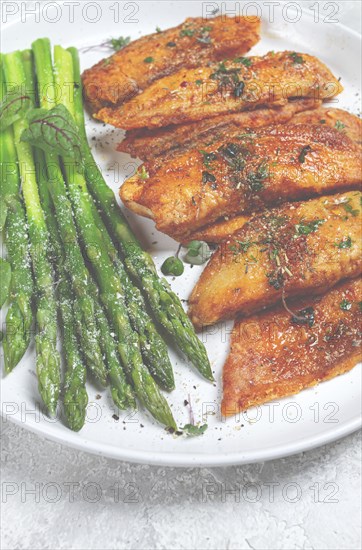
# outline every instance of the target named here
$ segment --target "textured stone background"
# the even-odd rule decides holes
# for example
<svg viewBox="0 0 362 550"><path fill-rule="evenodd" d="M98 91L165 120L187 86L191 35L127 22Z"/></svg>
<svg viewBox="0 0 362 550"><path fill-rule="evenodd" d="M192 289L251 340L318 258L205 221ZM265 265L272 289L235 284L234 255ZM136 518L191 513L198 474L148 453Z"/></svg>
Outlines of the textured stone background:
<svg viewBox="0 0 362 550"><path fill-rule="evenodd" d="M111 549L220 549L224 550L241 549L273 550L278 549L336 549L357 550L361 548L361 434L357 433L328 446L295 456L266 463L236 467L207 469L163 468L122 463L76 451L42 439L6 421L2 426L1 467L2 502L1 507L1 546L4 550L23 549ZM357 0L341 3L340 20L360 31L361 2ZM301 3L311 5L313 1Z"/></svg>
<svg viewBox="0 0 362 550"><path fill-rule="evenodd" d="M165 468L143 465L134 465L97 457L46 441L7 422L3 427L2 460L2 548L7 550L20 549L133 549L202 549L219 550L246 549L269 550L284 549L357 550L361 548L360 528L361 496L360 474L361 456L361 436L356 433L334 444L296 456L265 463L236 467L207 469Z"/></svg>

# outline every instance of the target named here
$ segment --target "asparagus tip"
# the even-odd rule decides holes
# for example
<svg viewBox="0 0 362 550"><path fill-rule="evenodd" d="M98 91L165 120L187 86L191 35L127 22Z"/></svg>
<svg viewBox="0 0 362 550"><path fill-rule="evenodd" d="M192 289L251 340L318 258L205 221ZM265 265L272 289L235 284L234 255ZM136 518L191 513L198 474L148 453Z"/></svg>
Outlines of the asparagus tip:
<svg viewBox="0 0 362 550"><path fill-rule="evenodd" d="M6 339L3 341L4 359L4 366L5 374L9 374L16 366L22 358L27 348L23 349L24 348L15 348L12 346L10 347Z"/></svg>

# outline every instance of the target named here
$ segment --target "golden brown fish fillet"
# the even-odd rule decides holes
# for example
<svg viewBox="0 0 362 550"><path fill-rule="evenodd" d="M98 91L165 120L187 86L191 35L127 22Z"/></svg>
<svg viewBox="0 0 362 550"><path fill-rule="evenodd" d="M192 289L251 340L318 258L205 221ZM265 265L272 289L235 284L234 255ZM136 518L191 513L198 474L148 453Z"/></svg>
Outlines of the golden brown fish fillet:
<svg viewBox="0 0 362 550"><path fill-rule="evenodd" d="M292 316L282 307L236 322L231 337L231 350L223 370L223 395L221 411L224 416L229 416L253 406L297 393L306 388L350 370L361 360L362 285L361 278L348 282L342 283L321 297L303 300L292 304L292 311L297 312L298 318Z"/></svg>
<svg viewBox="0 0 362 550"><path fill-rule="evenodd" d="M338 129L349 137L358 144L362 143L361 139L362 133L362 120L358 117L346 111L340 109L319 107L313 110L307 110L295 115L285 123L292 124L300 123L305 124L324 124ZM241 216L238 216L219 221L202 228L190 236L190 240L192 239L203 240L207 242L217 244L223 241L240 229L248 221L249 217ZM228 136L230 130L227 128Z"/></svg>
<svg viewBox="0 0 362 550"><path fill-rule="evenodd" d="M359 117L344 110L335 108L331 108L319 107L319 108L298 113L294 115L290 122L294 124L325 124L331 127L334 127L346 135L351 139L358 144L362 144L362 121Z"/></svg>
<svg viewBox="0 0 362 550"><path fill-rule="evenodd" d="M282 106L274 106L274 108L260 108L253 110L221 115L195 122L151 130L145 129L127 131L126 137L117 147L118 151L128 153L143 160L159 158L159 162L163 162L165 154L178 153L184 148L202 148L208 143L222 139L226 135L230 137L239 133L244 129L261 127L293 120L293 115L305 110L320 106L321 102L313 99L300 99L291 101Z"/></svg>
<svg viewBox="0 0 362 550"><path fill-rule="evenodd" d="M250 218L250 216L236 216L229 219L225 219L212 224L208 225L193 233L188 237L187 241L196 240L205 241L209 243L218 244L224 242L229 237L241 229Z"/></svg>
<svg viewBox="0 0 362 550"><path fill-rule="evenodd" d="M263 107L250 111L223 115L189 123L150 130L145 128L127 131L126 137L117 147L118 151L128 153L143 160L158 158L159 162L163 162L165 154L177 154L186 148L202 148L209 143L222 139L226 134L229 138L243 131L279 123L296 124L325 124L340 130L358 144L362 144L362 119L344 110L332 108L321 107L322 101L310 99L289 100L285 106L268 108Z"/></svg>
<svg viewBox="0 0 362 550"><path fill-rule="evenodd" d="M230 57L239 56L249 51L260 40L260 19L253 17L227 17L222 16L207 20L200 18L189 18L182 24L174 28L148 35L132 42L121 50L110 57L101 61L83 73L83 81L86 97L91 107L94 112L107 105L116 105L120 104L148 86L154 81L171 74L179 70L198 66L207 61L215 61Z"/></svg>
<svg viewBox="0 0 362 550"><path fill-rule="evenodd" d="M344 110L332 108L325 108L321 107L313 110L307 110L297 114L285 123L296 124L296 123L309 124L324 124L338 129L358 144L362 143L361 137L362 135L362 120L358 117ZM203 240L207 242L217 244L225 240L241 228L248 221L249 217L241 216L236 216L225 220L221 220L212 224L208 225L191 235L190 240L193 239Z"/></svg>
<svg viewBox="0 0 362 550"><path fill-rule="evenodd" d="M238 313L247 315L275 304L284 298L316 295L329 289L343 279L359 276L362 267L361 212L362 193L358 190L299 203L290 203L255 216L237 233L219 247L202 274L190 297L190 316L196 327L213 324L223 319L233 318Z"/></svg>
<svg viewBox="0 0 362 550"><path fill-rule="evenodd" d="M243 62L229 61L218 64L201 66L194 69L184 69L170 76L158 80L152 84L142 93L120 107L101 109L95 117L120 128L129 129L146 127L151 128L202 120L209 117L246 110L262 105L283 105L291 97L307 97L317 99L330 99L344 90L340 83L323 63L313 56L287 52L270 53L262 57L250 57L246 66Z"/></svg>
<svg viewBox="0 0 362 550"><path fill-rule="evenodd" d="M361 149L339 130L322 125L318 126L297 124L299 125L281 125L253 130L231 141L226 139L202 150L194 149L168 159L160 166L152 160L143 164L150 177L142 171L126 181L121 188L120 195L126 206L137 213L155 220L157 229L180 241L185 241L197 230L225 216L246 215L278 203L331 193L359 185L361 181Z"/></svg>

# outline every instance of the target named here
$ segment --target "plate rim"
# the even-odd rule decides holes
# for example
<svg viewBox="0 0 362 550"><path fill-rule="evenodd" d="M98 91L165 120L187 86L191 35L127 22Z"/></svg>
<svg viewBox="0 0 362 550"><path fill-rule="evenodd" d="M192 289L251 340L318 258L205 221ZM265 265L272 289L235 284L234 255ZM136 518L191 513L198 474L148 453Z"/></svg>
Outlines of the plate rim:
<svg viewBox="0 0 362 550"><path fill-rule="evenodd" d="M260 451L241 452L229 453L225 452L206 455L201 453L157 452L122 449L108 444L96 442L88 439L76 439L80 433L70 431L66 440L54 430L44 429L45 424L32 422L23 422L15 416L6 417L2 410L0 415L3 419L4 424L9 421L39 436L43 439L52 441L80 451L117 460L133 463L172 467L216 467L248 464L265 462L294 455L320 447L338 440L351 434L362 428L362 419L361 415L346 422L336 428L324 433L304 438L297 444L295 442L282 444L275 447L268 447Z"/></svg>
<svg viewBox="0 0 362 550"><path fill-rule="evenodd" d="M362 428L362 413L328 431L302 438L300 442L289 442L255 451L231 452L215 452L211 454L170 452L145 450L123 449L110 444L99 442L82 437L81 433L69 430L64 437L64 432L55 430L51 423L49 429L46 424L34 422L33 420L23 421L15 415L7 416L2 407L0 413L4 426L8 421L35 434L43 439L57 443L84 452L121 461L140 464L174 467L215 467L258 463L294 455L320 447L346 437ZM361 40L362 34L343 23L339 22L334 24L344 32ZM1 26L5 30L21 21L21 15ZM310 19L314 16L303 7L300 11ZM63 4L65 0L55 0L55 3ZM3 402L2 395L0 395L0 402Z"/></svg>

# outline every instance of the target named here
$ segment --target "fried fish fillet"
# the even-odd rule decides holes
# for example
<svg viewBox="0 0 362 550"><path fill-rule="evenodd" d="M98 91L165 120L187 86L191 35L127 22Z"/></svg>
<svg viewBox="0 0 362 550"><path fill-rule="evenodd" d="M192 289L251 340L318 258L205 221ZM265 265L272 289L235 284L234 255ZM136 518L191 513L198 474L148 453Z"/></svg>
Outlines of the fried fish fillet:
<svg viewBox="0 0 362 550"><path fill-rule="evenodd" d="M305 299L292 304L291 309L297 316L292 315L281 306L259 315L236 321L231 338L231 350L223 370L223 396L221 409L223 416L229 416L253 406L297 393L306 388L351 370L362 359L361 346L362 311L361 307L362 293L362 279L358 279L342 283L321 297Z"/></svg>
<svg viewBox="0 0 362 550"><path fill-rule="evenodd" d="M195 67L209 60L214 61L245 54L260 40L260 20L255 17L228 17L220 16L206 21L204 18L190 18L177 27L145 36L131 43L110 57L101 61L83 73L83 83L87 100L93 110L96 111L107 105L114 106L120 104L148 86L154 81L180 70Z"/></svg>
<svg viewBox="0 0 362 550"><path fill-rule="evenodd" d="M252 217L241 230L220 246L202 274L190 297L190 316L196 327L213 324L223 319L233 318L237 313L247 315L275 304L281 300L305 295L312 296L324 292L345 278L352 278L360 275L362 267L361 212L362 194L358 190L316 199L305 202L287 204Z"/></svg>
<svg viewBox="0 0 362 550"><path fill-rule="evenodd" d="M208 243L218 244L223 242L229 237L241 229L250 218L250 216L236 216L229 219L224 219L212 224L206 226L193 233L188 237L187 241L196 240L204 241Z"/></svg>
<svg viewBox="0 0 362 550"><path fill-rule="evenodd" d="M260 108L250 111L245 111L222 115L184 124L151 130L145 129L127 131L126 137L117 147L118 151L128 153L143 160L159 158L162 163L165 154L178 153L186 148L202 148L209 143L222 139L226 135L230 137L248 129L261 127L279 123L285 123L292 119L295 114L305 110L309 110L320 106L321 102L313 99L300 99L292 101L288 101L285 105L272 108Z"/></svg>
<svg viewBox="0 0 362 550"><path fill-rule="evenodd" d="M362 120L355 115L344 110L335 108L328 108L320 107L312 110L305 110L294 115L291 121L294 124L325 124L329 126L334 127L349 137L356 143L362 145Z"/></svg>
<svg viewBox="0 0 362 550"><path fill-rule="evenodd" d="M325 124L332 127L337 128L359 145L362 143L362 120L358 117L344 110L332 108L320 108L304 111L295 115L285 123L296 124ZM225 240L243 226L249 218L245 216L235 216L235 217L224 219L208 225L200 229L190 236L190 240L192 239L203 240L207 242L217 244ZM229 135L229 129L227 129Z"/></svg>
<svg viewBox="0 0 362 550"><path fill-rule="evenodd" d="M362 144L362 119L344 110L333 108L326 108L321 106L321 101L310 99L298 99L296 100L289 100L287 104L280 107L268 108L263 107L250 111L223 115L185 124L150 130L146 128L128 131L125 138L117 147L118 151L128 153L143 160L159 158L159 163L163 162L165 154L177 154L187 148L202 148L206 145L221 139L226 135L230 138L250 129L262 127L280 123L301 124L325 124L340 130L358 144Z"/></svg>
<svg viewBox="0 0 362 550"><path fill-rule="evenodd" d="M284 105L291 97L307 97L317 99L329 99L340 93L344 88L323 63L311 55L286 51L276 53L272 52L264 56L247 58L247 65L244 58L211 65L206 65L191 69L184 69L172 75L158 80L149 86L145 91L121 106L101 109L95 117L101 120L126 130L145 127L152 128L201 120L209 117L246 110L262 105Z"/></svg>
<svg viewBox="0 0 362 550"><path fill-rule="evenodd" d="M359 185L361 181L361 149L344 134L336 129L323 125L279 125L249 131L230 141L226 138L203 150L193 149L168 159L160 166L152 160L144 163L144 170L127 180L120 189L120 196L127 207L139 214L154 219L157 229L184 243L191 234L225 216L246 215L278 203L331 193Z"/></svg>

